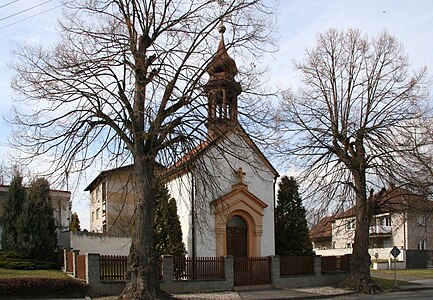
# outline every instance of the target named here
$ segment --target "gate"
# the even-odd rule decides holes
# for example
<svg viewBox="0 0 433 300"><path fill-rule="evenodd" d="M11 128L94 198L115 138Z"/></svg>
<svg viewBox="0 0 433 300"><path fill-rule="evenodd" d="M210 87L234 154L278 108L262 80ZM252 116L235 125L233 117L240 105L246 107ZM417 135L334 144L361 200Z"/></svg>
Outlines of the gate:
<svg viewBox="0 0 433 300"><path fill-rule="evenodd" d="M256 285L260 285L271 284L271 257L234 257L234 285L237 286Z"/></svg>

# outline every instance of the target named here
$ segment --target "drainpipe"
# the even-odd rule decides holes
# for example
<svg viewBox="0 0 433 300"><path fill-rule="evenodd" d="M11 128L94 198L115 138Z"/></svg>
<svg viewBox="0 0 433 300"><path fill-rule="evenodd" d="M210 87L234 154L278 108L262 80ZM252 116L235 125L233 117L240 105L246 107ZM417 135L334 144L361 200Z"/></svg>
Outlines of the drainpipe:
<svg viewBox="0 0 433 300"><path fill-rule="evenodd" d="M194 176L195 175L191 174L191 220L192 240L192 257L195 258L196 256L196 241L195 222L195 183Z"/></svg>
<svg viewBox="0 0 433 300"><path fill-rule="evenodd" d="M279 174L278 174L274 176L273 185L273 196L274 210L274 214L273 218L274 222L274 254L277 254L275 253L276 249L276 231L275 233L276 225L275 213L276 211L276 185L277 179L279 176Z"/></svg>
<svg viewBox="0 0 433 300"><path fill-rule="evenodd" d="M407 249L407 241L406 234L407 218L407 214L405 211L404 216L404 227L403 225L404 233L404 238L403 243L404 249Z"/></svg>

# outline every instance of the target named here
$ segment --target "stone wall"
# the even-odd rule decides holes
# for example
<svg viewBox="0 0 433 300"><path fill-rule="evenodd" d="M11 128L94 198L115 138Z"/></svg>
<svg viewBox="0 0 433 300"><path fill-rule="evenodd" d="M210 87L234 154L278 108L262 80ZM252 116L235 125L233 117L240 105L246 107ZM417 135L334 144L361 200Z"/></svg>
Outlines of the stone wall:
<svg viewBox="0 0 433 300"><path fill-rule="evenodd" d="M172 256L164 256L162 268L163 278L160 282L161 289L169 293L186 292L219 291L233 290L235 288L234 281L233 256L228 256L224 257L224 278L211 280L174 280L173 267L174 260ZM321 256L316 256L314 260L314 274L304 275L280 276L280 260L279 256L271 256L271 273L272 285L278 288L292 288L334 285L344 280L348 273L340 272L322 274L321 265ZM112 295L119 295L125 286L125 281L102 281L100 278L100 263L99 254L86 253L85 256L85 279L89 286L89 293L91 296ZM76 277L76 265L71 275ZM74 254L79 255L76 250Z"/></svg>
<svg viewBox="0 0 433 300"><path fill-rule="evenodd" d="M109 234L98 233L82 232L84 231L74 232L71 231L67 232L62 232L62 240L68 239L68 243L69 247L64 247L71 249L79 250L81 254L88 253L98 253L102 255L128 255L130 250L131 238L127 237L123 237L108 235Z"/></svg>

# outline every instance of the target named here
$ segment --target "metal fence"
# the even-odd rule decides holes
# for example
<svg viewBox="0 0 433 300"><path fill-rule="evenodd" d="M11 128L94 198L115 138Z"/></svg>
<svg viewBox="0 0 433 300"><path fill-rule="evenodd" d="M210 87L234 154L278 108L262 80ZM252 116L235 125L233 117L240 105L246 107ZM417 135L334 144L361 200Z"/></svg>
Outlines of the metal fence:
<svg viewBox="0 0 433 300"><path fill-rule="evenodd" d="M314 274L314 256L281 256L280 259L280 276L297 275Z"/></svg>
<svg viewBox="0 0 433 300"><path fill-rule="evenodd" d="M204 280L217 279L224 278L224 257L194 257L196 258L188 257L174 257L173 272L174 276L174 280Z"/></svg>
<svg viewBox="0 0 433 300"><path fill-rule="evenodd" d="M272 261L271 257L234 257L234 286L256 285L260 285L269 284L272 282L271 275L271 267Z"/></svg>
<svg viewBox="0 0 433 300"><path fill-rule="evenodd" d="M321 269L322 273L337 272L346 272L350 270L350 260L351 254L346 254L348 255L340 256L322 256L321 259Z"/></svg>
<svg viewBox="0 0 433 300"><path fill-rule="evenodd" d="M100 280L123 280L127 270L127 256L107 255L100 255Z"/></svg>

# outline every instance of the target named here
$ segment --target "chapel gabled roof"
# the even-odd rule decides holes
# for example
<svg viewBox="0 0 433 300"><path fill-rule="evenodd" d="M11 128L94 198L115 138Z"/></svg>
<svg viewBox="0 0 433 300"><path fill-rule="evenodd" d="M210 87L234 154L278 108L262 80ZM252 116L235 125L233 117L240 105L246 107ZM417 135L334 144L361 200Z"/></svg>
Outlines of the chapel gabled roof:
<svg viewBox="0 0 433 300"><path fill-rule="evenodd" d="M176 176L183 173L188 171L193 166L194 162L212 148L217 146L216 144L226 137L231 133L236 134L241 137L250 146L253 151L274 176L276 177L280 176L278 172L273 166L263 153L254 142L248 134L238 122L237 125L232 128L228 129L222 134L215 138L211 140L206 140L200 143L194 148L187 153L180 159L170 167L168 167L166 175L167 177Z"/></svg>

